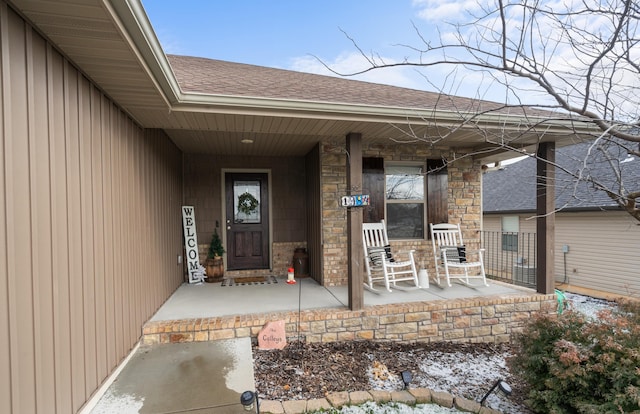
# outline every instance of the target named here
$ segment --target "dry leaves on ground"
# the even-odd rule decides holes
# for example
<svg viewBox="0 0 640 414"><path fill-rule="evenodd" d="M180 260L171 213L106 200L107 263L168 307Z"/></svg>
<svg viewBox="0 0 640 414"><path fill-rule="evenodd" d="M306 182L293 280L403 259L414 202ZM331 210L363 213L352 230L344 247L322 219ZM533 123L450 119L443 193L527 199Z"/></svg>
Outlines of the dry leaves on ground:
<svg viewBox="0 0 640 414"><path fill-rule="evenodd" d="M511 347L507 344L422 343L408 344L393 342L355 341L351 342L317 343L305 344L298 342L290 343L284 350L253 350L256 385L260 398L271 400L290 400L322 398L328 393L342 391L356 391L377 389L388 390L402 389L404 385L400 375L401 371L410 371L412 376L410 387L422 387L479 400L486 391L496 380L501 378L509 382L514 391L508 402L492 395L488 401L489 405L504 412L528 413L522 404L524 391L522 386L509 372L506 360L511 354Z"/></svg>

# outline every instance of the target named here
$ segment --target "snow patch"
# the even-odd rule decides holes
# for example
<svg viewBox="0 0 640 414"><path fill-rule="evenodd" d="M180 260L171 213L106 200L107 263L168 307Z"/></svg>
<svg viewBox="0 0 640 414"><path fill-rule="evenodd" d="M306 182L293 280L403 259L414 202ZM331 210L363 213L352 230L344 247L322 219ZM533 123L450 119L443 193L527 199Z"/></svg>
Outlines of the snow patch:
<svg viewBox="0 0 640 414"><path fill-rule="evenodd" d="M613 302L604 300L578 294L564 292L564 295L569 304L568 309L581 313L589 319L595 320L599 311L604 310L609 310L613 311L618 306Z"/></svg>
<svg viewBox="0 0 640 414"><path fill-rule="evenodd" d="M329 414L333 412L347 414L426 414L441 414L464 413L454 408L448 408L433 404L419 404L415 406L410 406L399 403L390 403L382 405L378 405L372 402L368 402L359 406L346 406L338 411L329 411Z"/></svg>

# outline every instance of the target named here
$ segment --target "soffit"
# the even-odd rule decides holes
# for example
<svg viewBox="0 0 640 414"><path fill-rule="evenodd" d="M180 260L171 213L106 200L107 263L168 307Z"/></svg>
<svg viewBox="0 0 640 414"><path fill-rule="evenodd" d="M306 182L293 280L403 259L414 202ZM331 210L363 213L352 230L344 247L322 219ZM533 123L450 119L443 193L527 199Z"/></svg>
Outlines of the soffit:
<svg viewBox="0 0 640 414"><path fill-rule="evenodd" d="M114 12L109 2L96 0L11 0L13 5L36 26L38 30L54 43L56 47L115 101L137 118L134 108L168 108L167 100L151 74L151 69L140 60L141 52L134 47L124 28L124 23L114 16Z"/></svg>

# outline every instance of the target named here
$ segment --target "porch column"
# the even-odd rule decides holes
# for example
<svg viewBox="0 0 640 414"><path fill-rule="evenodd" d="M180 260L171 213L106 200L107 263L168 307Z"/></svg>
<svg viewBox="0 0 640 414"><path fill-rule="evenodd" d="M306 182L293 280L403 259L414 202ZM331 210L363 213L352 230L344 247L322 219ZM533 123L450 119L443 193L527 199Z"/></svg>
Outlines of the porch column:
<svg viewBox="0 0 640 414"><path fill-rule="evenodd" d="M358 310L362 309L364 305L363 276L363 262L364 258L362 234L363 212L362 208L353 207L355 208L347 208L347 234L348 256L348 297L350 310ZM346 137L346 145L347 155L346 159L347 181L347 194L359 194L362 190L362 138L360 133L349 133Z"/></svg>
<svg viewBox="0 0 640 414"><path fill-rule="evenodd" d="M555 280L554 269L555 227L555 167L551 164L555 163L555 142L541 143L537 151L536 205L537 255L537 292L545 294L553 293Z"/></svg>

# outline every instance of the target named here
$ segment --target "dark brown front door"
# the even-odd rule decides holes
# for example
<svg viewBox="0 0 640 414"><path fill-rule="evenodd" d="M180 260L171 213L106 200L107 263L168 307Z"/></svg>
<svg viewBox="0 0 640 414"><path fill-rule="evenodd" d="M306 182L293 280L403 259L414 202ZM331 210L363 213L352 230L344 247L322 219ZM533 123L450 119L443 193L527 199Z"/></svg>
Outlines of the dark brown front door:
<svg viewBox="0 0 640 414"><path fill-rule="evenodd" d="M268 175L264 173L226 173L225 178L226 208L227 254L227 270L262 269L269 267L269 222L268 189Z"/></svg>

